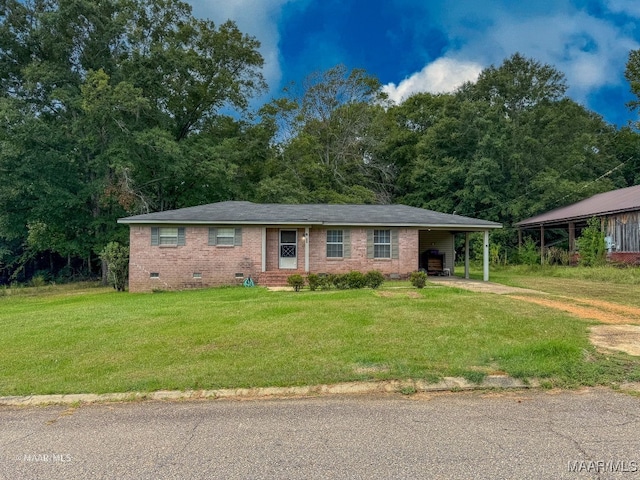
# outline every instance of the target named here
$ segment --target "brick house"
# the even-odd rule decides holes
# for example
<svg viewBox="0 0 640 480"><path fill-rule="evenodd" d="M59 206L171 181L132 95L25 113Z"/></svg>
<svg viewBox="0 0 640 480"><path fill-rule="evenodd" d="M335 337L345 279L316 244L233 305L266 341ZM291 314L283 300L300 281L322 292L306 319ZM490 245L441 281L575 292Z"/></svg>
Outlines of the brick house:
<svg viewBox="0 0 640 480"><path fill-rule="evenodd" d="M488 232L502 226L497 223L401 205L305 205L259 204L242 201L228 201L218 203L122 218L117 222L130 225L130 251L129 290L133 292L150 291L154 289L177 289L237 284L250 277L260 285L286 285L286 278L295 273L345 273L355 269L362 272L377 270L392 278L403 278L420 268L431 274L446 274L454 271L454 234L465 233L465 272L468 277L468 233L484 232L485 280L488 280Z"/></svg>

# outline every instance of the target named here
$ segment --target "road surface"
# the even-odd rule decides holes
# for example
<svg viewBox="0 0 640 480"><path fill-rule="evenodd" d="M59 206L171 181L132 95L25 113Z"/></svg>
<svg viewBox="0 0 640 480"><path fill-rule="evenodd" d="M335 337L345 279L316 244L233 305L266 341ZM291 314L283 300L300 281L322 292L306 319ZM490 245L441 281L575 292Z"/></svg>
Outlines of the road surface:
<svg viewBox="0 0 640 480"><path fill-rule="evenodd" d="M589 389L571 392L541 391L476 392L410 395L348 396L267 400L220 400L169 402L140 402L63 407L0 407L0 478L9 480L30 479L256 479L285 478L387 479L404 478L453 479L491 478L520 479L640 478L640 398L604 389Z"/></svg>

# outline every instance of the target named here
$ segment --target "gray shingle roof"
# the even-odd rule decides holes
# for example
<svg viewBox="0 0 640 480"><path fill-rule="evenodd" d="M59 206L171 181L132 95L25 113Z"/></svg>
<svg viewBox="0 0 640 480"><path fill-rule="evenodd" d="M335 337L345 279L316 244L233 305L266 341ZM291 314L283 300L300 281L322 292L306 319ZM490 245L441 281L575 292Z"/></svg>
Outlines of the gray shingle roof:
<svg viewBox="0 0 640 480"><path fill-rule="evenodd" d="M558 224L562 224L571 221L586 219L596 216L619 213L627 211L640 210L640 185L634 186L598 194L576 203L546 212L542 214L520 221L514 225L523 227Z"/></svg>
<svg viewBox="0 0 640 480"><path fill-rule="evenodd" d="M306 204L293 205L289 204L259 204L243 201L228 201L180 209L133 216L119 219L118 223L133 224L243 224L266 225L363 225L445 227L458 230L469 229L486 229L501 228L501 224L463 216L441 213L429 210L402 205L348 205Z"/></svg>

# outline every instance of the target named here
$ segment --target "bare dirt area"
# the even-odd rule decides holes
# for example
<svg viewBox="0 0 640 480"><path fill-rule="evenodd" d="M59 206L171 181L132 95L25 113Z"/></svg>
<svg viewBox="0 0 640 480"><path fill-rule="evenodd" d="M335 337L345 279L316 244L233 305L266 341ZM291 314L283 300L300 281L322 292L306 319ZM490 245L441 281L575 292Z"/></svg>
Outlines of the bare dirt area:
<svg viewBox="0 0 640 480"><path fill-rule="evenodd" d="M612 324L640 324L640 309L614 304L608 302L585 299L572 299L567 297L566 300L560 300L537 296L529 296L511 295L510 297L516 299L552 308L558 309L585 319L595 320L603 323Z"/></svg>
<svg viewBox="0 0 640 480"><path fill-rule="evenodd" d="M551 296L547 293L535 290L506 286L488 282L461 279L453 277L440 279L429 279L431 283L466 289L478 292L505 295L518 300L556 309L587 320L593 320L605 324L590 327L590 341L599 348L625 352L631 355L640 356L640 308L606 301L586 298L577 298L566 296Z"/></svg>
<svg viewBox="0 0 640 480"><path fill-rule="evenodd" d="M632 325L598 325L590 327L590 340L596 347L625 352L631 355L640 356L640 326Z"/></svg>

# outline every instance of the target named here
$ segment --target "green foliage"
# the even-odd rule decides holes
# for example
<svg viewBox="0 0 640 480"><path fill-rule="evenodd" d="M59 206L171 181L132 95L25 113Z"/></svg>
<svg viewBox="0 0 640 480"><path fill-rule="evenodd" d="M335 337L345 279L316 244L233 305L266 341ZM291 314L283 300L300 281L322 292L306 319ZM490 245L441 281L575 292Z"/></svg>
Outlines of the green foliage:
<svg viewBox="0 0 640 480"><path fill-rule="evenodd" d="M129 251L127 247L115 242L110 242L105 246L100 255L101 259L107 264L107 278L109 283L118 291L124 291L128 276Z"/></svg>
<svg viewBox="0 0 640 480"><path fill-rule="evenodd" d="M349 281L348 274L332 274L331 277L332 284L339 290L345 290L349 288Z"/></svg>
<svg viewBox="0 0 640 480"><path fill-rule="evenodd" d="M287 279L287 284L292 287L293 287L295 292L299 292L304 286L305 282L304 278L299 274L292 274L294 275L290 275Z"/></svg>
<svg viewBox="0 0 640 480"><path fill-rule="evenodd" d="M604 264L606 258L605 235L601 228L601 224L600 219L593 217L588 222L587 228L583 229L580 237L576 240L579 253L579 264L582 266L598 266Z"/></svg>
<svg viewBox="0 0 640 480"><path fill-rule="evenodd" d="M529 265L529 266L536 265L540 265L540 253L538 248L535 242L531 237L527 237L518 251L518 260L520 264Z"/></svg>
<svg viewBox="0 0 640 480"><path fill-rule="evenodd" d="M366 285L370 288L375 289L379 288L384 282L384 275L380 272L376 270L372 270L365 274Z"/></svg>
<svg viewBox="0 0 640 480"><path fill-rule="evenodd" d="M423 271L415 271L411 273L410 280L411 284L416 288L421 289L425 287L427 279L427 274Z"/></svg>
<svg viewBox="0 0 640 480"><path fill-rule="evenodd" d="M318 274L310 273L308 275L306 280L309 287L311 291L315 291L320 287L321 283L321 278Z"/></svg>
<svg viewBox="0 0 640 480"><path fill-rule="evenodd" d="M358 271L351 271L346 274L346 281L348 288L353 289L359 289L363 288L367 286L367 280L366 276L362 273Z"/></svg>

